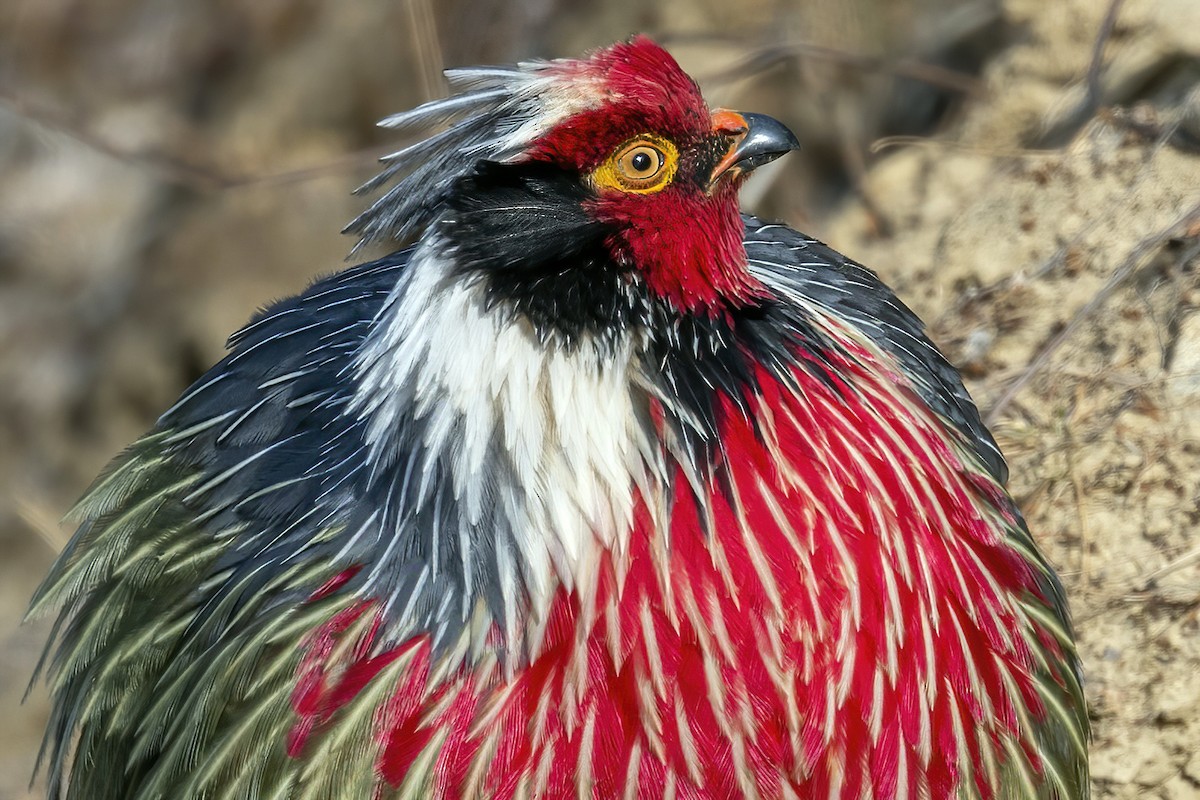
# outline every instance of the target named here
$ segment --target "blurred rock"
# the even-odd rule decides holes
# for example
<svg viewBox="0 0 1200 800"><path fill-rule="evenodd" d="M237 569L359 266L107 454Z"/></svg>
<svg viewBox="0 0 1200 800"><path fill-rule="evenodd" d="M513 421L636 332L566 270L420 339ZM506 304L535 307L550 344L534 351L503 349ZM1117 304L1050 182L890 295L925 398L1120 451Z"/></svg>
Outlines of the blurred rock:
<svg viewBox="0 0 1200 800"><path fill-rule="evenodd" d="M1180 776L1173 776L1163 784L1161 796L1166 800L1200 800L1200 786Z"/></svg>

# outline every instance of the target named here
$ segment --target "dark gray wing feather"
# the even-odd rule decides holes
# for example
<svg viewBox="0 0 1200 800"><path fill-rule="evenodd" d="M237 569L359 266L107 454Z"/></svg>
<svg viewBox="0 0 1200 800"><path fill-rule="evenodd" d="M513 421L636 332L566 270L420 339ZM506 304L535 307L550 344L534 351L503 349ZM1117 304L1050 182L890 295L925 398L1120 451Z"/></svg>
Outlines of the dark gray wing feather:
<svg viewBox="0 0 1200 800"><path fill-rule="evenodd" d="M744 215L746 227L745 243L751 270L772 283L782 282L801 295L827 307L837 316L861 327L868 336L898 360L924 402L965 436L986 468L1001 484L1007 481L1007 467L997 444L985 425L956 368L950 364L925 333L922 321L869 269L820 242L784 225L766 223L752 216Z"/></svg>

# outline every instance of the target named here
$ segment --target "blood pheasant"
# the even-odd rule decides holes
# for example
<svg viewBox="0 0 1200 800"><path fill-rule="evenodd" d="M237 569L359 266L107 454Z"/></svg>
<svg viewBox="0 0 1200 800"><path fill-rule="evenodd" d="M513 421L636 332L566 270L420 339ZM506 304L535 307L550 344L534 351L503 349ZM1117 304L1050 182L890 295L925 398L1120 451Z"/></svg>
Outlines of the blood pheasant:
<svg viewBox="0 0 1200 800"><path fill-rule="evenodd" d="M448 72L459 93L384 121L392 129L443 128L393 155L368 189L387 191L348 228L366 243L412 242L392 255L342 271L267 309L231 339L231 350L95 483L74 512L82 524L32 604L61 608L46 661L54 704L44 749L52 797L103 798L662 797L697 798L1081 798L1087 796L1086 715L1064 593L1005 490L1006 466L955 371L927 339L917 318L867 269L797 231L740 214L736 191L748 171L797 147L791 132L769 117L707 108L696 85L658 45L639 37L584 58Z"/></svg>

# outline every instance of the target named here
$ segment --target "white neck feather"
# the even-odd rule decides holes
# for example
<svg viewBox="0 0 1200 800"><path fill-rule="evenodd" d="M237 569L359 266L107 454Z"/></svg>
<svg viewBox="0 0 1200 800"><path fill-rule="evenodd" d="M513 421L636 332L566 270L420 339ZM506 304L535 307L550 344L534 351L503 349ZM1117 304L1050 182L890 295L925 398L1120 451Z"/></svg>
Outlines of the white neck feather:
<svg viewBox="0 0 1200 800"><path fill-rule="evenodd" d="M472 529L456 535L499 535L476 528L485 518L488 504L501 503L512 526L511 541L496 541L497 560L510 559L508 574L501 565L500 578L510 616L519 573L524 577L533 618L542 620L559 585L585 592L597 573L601 549L624 550L633 517L636 485L643 483L652 446L640 428L634 406L638 392L631 379L638 343L628 334L602 346L586 338L569 348L554 337L541 343L529 322L501 308L486 308L484 285L453 275L454 265L438 258L436 242L426 243L415 251L406 275L384 306L377 327L360 355L361 385L351 412L371 416L369 436L373 469L395 461L398 432L411 420L423 421L424 460L415 466L426 476L437 458L447 467L462 525ZM508 633L517 635L515 620L504 620ZM428 501L427 487L422 487L418 503Z"/></svg>

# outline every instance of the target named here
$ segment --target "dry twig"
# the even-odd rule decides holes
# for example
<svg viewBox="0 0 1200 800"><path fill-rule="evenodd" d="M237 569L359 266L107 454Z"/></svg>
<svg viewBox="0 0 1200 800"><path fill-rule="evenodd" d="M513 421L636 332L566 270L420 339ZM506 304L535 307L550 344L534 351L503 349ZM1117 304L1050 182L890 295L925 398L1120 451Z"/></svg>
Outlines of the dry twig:
<svg viewBox="0 0 1200 800"><path fill-rule="evenodd" d="M1078 112L1090 118L1100 106L1102 89L1101 84L1101 74L1103 66L1103 57L1106 45L1113 32L1123 0L1111 0L1093 45L1093 50L1085 80L1087 89L1085 98Z"/></svg>
<svg viewBox="0 0 1200 800"><path fill-rule="evenodd" d="M1138 272L1144 264L1154 257L1166 242L1187 233L1191 227L1200 221L1200 201L1164 228L1138 242L1104 285L1037 354L1017 378L1009 386L984 417L986 425L994 425L998 418L1015 398L1042 370L1061 346L1072 337L1079 327L1119 289L1127 279Z"/></svg>
<svg viewBox="0 0 1200 800"><path fill-rule="evenodd" d="M983 83L973 76L908 57L894 59L881 56L858 54L841 49L804 42L764 46L733 66L701 77L703 82L714 84L728 83L748 76L765 72L793 58L830 62L854 68L864 72L878 72L917 80L945 90L974 95L983 94Z"/></svg>
<svg viewBox="0 0 1200 800"><path fill-rule="evenodd" d="M313 166L262 174L242 174L212 163L197 163L172 153L159 153L125 148L91 132L83 125L70 120L67 115L30 101L19 93L7 91L0 86L0 103L25 123L60 134L91 150L133 167L149 170L168 183L203 192L219 191L254 186L278 186L351 170L372 164L394 147L374 147L357 151Z"/></svg>
<svg viewBox="0 0 1200 800"><path fill-rule="evenodd" d="M64 531L47 504L27 497L20 497L15 499L15 505L18 516L40 539L46 543L54 554L58 554L67 544L69 537Z"/></svg>

